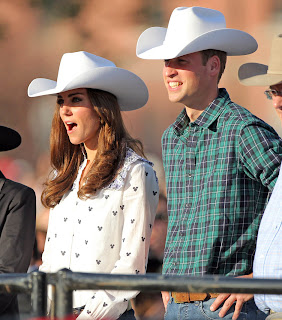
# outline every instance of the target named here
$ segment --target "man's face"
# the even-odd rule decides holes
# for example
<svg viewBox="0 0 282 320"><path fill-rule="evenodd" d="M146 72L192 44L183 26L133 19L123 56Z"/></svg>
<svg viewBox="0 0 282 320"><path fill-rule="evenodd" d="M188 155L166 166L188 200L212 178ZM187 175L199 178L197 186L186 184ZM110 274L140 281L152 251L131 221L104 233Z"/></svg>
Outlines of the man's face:
<svg viewBox="0 0 282 320"><path fill-rule="evenodd" d="M179 102L183 104L188 107L196 107L201 104L201 97L203 97L208 89L210 85L209 81L210 81L208 73L208 62L205 67L202 62L202 56L200 52L197 52L189 54L183 56L167 60L165 60L165 64L163 70L163 74L164 82L168 92L168 97L171 102Z"/></svg>
<svg viewBox="0 0 282 320"><path fill-rule="evenodd" d="M277 95L273 95L272 98L273 105L276 111L278 112L282 112L282 83L278 84L269 87L271 88L269 89L276 90L278 94Z"/></svg>

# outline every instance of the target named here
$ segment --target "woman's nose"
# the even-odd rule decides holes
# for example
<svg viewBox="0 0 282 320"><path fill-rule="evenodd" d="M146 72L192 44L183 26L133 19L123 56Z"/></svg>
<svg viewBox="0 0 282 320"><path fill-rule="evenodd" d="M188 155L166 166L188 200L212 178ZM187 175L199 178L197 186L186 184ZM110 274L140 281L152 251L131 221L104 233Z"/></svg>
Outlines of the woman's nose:
<svg viewBox="0 0 282 320"><path fill-rule="evenodd" d="M61 106L60 107L60 113L64 115L70 115L72 114L71 107L65 104Z"/></svg>

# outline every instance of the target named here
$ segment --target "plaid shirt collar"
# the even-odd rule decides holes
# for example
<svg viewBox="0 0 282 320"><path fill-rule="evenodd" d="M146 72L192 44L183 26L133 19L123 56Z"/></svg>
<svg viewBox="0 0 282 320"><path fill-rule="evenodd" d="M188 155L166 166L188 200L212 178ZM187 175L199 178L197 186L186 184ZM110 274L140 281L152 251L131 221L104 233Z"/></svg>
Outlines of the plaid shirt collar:
<svg viewBox="0 0 282 320"><path fill-rule="evenodd" d="M226 100L230 100L229 94L227 93L226 89L220 87L219 92L217 98L211 102L211 103L192 124L197 125L200 127L207 128L219 117L219 115L225 110L221 107L228 101ZM190 121L189 117L187 115L185 107L173 124L173 127L175 134L179 136L182 135L186 127L189 125Z"/></svg>

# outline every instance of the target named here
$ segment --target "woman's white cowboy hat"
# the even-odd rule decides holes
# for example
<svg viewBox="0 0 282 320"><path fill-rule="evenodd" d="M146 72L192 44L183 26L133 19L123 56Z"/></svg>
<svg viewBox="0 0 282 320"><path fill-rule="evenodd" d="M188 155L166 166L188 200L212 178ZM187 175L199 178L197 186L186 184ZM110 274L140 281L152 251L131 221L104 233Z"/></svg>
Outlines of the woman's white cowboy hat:
<svg viewBox="0 0 282 320"><path fill-rule="evenodd" d="M257 42L252 36L245 32L239 30L226 28L224 15L219 11L207 8L197 7L179 7L173 10L168 26L168 28L156 27L149 28L142 33L138 39L136 51L137 56L143 59L172 59L183 55L208 49L214 49L223 51L230 55L243 55L253 53L257 48Z"/></svg>
<svg viewBox="0 0 282 320"><path fill-rule="evenodd" d="M118 67L111 61L87 52L82 51L71 53L65 53L62 57L59 68L57 82L52 80L41 78L34 79L30 84L28 88L28 97L36 97L46 95L54 95L58 93L78 88L90 88L103 90L114 94L117 98L122 111L126 111L138 109L145 105L148 99L148 90L143 80L133 73L127 70Z"/></svg>
<svg viewBox="0 0 282 320"><path fill-rule="evenodd" d="M14 149L18 147L21 143L21 138L20 134L16 131L10 128L4 126L0 126L0 151L6 151Z"/></svg>
<svg viewBox="0 0 282 320"><path fill-rule="evenodd" d="M244 64L239 68L238 75L239 80L243 85L250 86L271 86L282 82L282 34L278 34L280 35L275 36L272 42L271 52L270 57L269 64L268 66L263 64L255 63L248 63Z"/></svg>

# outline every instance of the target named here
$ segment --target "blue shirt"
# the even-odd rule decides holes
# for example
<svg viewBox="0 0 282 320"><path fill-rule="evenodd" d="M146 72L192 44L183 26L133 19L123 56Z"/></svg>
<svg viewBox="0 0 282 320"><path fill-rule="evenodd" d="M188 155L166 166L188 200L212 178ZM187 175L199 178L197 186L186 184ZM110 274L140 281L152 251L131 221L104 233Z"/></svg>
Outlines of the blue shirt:
<svg viewBox="0 0 282 320"><path fill-rule="evenodd" d="M280 172L276 184L265 211L260 225L257 242L257 246L255 256L253 274L254 278L282 278L282 203L282 170L280 167ZM276 312L282 312L282 295L261 295L255 295L255 301L259 309L263 311L270 308Z"/></svg>

